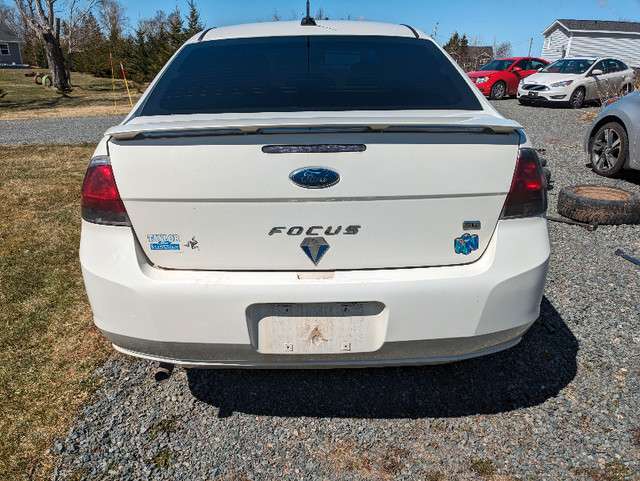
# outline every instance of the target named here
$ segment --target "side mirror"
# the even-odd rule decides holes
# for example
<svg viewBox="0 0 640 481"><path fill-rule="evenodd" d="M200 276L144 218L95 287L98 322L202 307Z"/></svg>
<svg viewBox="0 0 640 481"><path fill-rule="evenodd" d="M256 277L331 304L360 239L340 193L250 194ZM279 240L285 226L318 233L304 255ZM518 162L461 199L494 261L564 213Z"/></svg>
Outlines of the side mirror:
<svg viewBox="0 0 640 481"><path fill-rule="evenodd" d="M591 73L591 75L595 76L604 74L602 73L604 72L600 69L594 69Z"/></svg>
<svg viewBox="0 0 640 481"><path fill-rule="evenodd" d="M513 68L512 67L512 72L517 72L522 70L522 68L517 66Z"/></svg>

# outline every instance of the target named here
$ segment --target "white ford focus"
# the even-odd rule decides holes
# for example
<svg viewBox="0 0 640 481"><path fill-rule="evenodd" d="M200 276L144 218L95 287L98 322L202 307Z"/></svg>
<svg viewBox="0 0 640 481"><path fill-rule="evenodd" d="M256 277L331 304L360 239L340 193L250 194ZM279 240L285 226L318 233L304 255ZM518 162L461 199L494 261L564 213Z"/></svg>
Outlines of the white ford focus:
<svg viewBox="0 0 640 481"><path fill-rule="evenodd" d="M548 265L549 247L546 219L546 182L537 158L519 125L500 116L440 47L425 34L406 26L360 22L306 21L235 26L208 30L188 41L167 64L123 123L109 130L95 151L83 183L81 265L96 324L120 352L153 360L202 367L354 367L448 362L495 352L515 345L537 317Z"/></svg>

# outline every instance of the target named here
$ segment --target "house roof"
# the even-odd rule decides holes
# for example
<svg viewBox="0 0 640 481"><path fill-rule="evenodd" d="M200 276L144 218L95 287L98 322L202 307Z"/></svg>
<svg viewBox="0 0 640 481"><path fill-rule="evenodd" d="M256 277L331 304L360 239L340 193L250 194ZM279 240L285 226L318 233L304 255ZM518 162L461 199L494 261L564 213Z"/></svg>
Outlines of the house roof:
<svg viewBox="0 0 640 481"><path fill-rule="evenodd" d="M19 42L20 40L18 36L7 26L4 24L0 22L0 42Z"/></svg>
<svg viewBox="0 0 640 481"><path fill-rule="evenodd" d="M488 55L489 57L493 57L493 47L489 46L468 46L466 52L466 57L479 57L482 55Z"/></svg>
<svg viewBox="0 0 640 481"><path fill-rule="evenodd" d="M600 32L621 33L640 34L640 22L614 21L591 20L557 19L546 29L542 32L544 36L552 31L558 25L562 26L569 31L576 32Z"/></svg>

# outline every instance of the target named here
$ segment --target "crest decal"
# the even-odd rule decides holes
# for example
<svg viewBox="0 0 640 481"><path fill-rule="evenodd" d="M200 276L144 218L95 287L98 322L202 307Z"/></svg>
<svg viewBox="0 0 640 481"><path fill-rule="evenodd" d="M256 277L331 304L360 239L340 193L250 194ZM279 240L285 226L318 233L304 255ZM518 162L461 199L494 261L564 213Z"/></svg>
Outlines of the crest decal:
<svg viewBox="0 0 640 481"><path fill-rule="evenodd" d="M325 240L323 237L306 237L300 245L301 248L313 263L317 266L322 257L326 253L329 248L329 244Z"/></svg>
<svg viewBox="0 0 640 481"><path fill-rule="evenodd" d="M471 235L466 233L459 237L454 239L454 249L456 254L460 254L467 255L473 251L478 249L478 235L475 234Z"/></svg>

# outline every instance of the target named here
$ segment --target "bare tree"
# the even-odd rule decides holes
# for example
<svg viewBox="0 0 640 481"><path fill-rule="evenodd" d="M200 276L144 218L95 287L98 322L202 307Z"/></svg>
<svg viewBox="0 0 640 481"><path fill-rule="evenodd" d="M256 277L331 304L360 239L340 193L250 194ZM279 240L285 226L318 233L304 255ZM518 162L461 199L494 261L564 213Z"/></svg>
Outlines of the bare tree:
<svg viewBox="0 0 640 481"><path fill-rule="evenodd" d="M75 53L87 43L88 39L87 31L81 27L99 0L90 0L81 3L81 0L69 0L69 13L68 20L65 22L67 39L67 78L71 86L71 69L73 54Z"/></svg>
<svg viewBox="0 0 640 481"><path fill-rule="evenodd" d="M125 7L116 0L101 0L99 3L100 7L99 16L100 23L110 42L114 42L121 38L122 34L126 27L127 19L125 12Z"/></svg>
<svg viewBox="0 0 640 481"><path fill-rule="evenodd" d="M45 0L44 6L41 0L15 0L16 7L20 13L22 19L37 36L43 44L45 48L48 66L51 74L52 81L52 85L62 91L68 91L70 88L69 81L65 67L64 58L60 41L60 31L61 27L60 18L56 16L54 8L55 0Z"/></svg>
<svg viewBox="0 0 640 481"><path fill-rule="evenodd" d="M494 54L495 58L501 58L510 57L512 54L512 48L510 42L506 41L504 42L498 43L494 40Z"/></svg>
<svg viewBox="0 0 640 481"><path fill-rule="evenodd" d="M273 9L273 13L268 16L268 21L272 22L276 22L281 21L281 16L276 8L274 7Z"/></svg>
<svg viewBox="0 0 640 481"><path fill-rule="evenodd" d="M21 27L21 23L15 10L11 7L7 5L1 0L0 1L0 18L5 25L17 35L21 35L22 31Z"/></svg>
<svg viewBox="0 0 640 481"><path fill-rule="evenodd" d="M325 14L324 10L321 6L317 11L315 15L315 20L329 20L329 16Z"/></svg>

